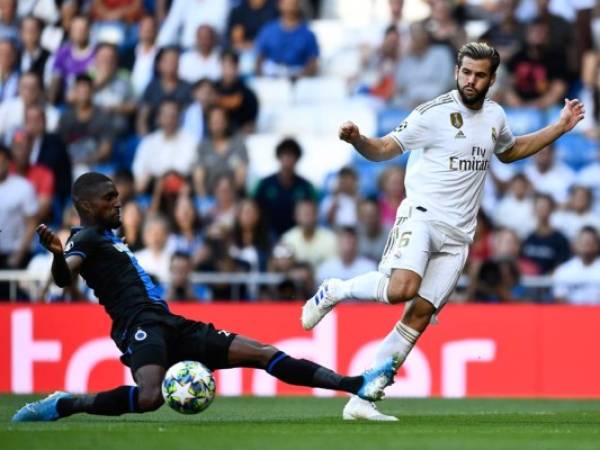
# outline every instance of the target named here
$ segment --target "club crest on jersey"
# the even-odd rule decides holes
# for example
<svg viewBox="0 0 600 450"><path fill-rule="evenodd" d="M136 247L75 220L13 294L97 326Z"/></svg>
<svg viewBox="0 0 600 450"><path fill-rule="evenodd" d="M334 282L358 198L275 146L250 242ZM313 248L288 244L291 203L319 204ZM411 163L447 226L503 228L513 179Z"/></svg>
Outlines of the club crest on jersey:
<svg viewBox="0 0 600 450"><path fill-rule="evenodd" d="M66 246L65 248L65 252L66 252L70 251L73 247L74 246L74 242L73 241L69 241Z"/></svg>
<svg viewBox="0 0 600 450"><path fill-rule="evenodd" d="M491 136L493 143L496 143L497 139L497 132L495 127L492 127L491 134Z"/></svg>
<svg viewBox="0 0 600 450"><path fill-rule="evenodd" d="M136 341L142 341L146 339L147 337L147 333L142 329L138 329L135 334L134 337Z"/></svg>
<svg viewBox="0 0 600 450"><path fill-rule="evenodd" d="M460 129L464 123L463 120L462 114L459 112L454 112L450 114L450 121L453 126L458 129Z"/></svg>

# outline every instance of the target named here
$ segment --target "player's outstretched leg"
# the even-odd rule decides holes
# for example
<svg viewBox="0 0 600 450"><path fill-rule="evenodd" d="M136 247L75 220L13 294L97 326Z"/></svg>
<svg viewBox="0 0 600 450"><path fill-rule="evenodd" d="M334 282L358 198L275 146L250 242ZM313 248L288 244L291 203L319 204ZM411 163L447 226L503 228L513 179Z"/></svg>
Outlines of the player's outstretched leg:
<svg viewBox="0 0 600 450"><path fill-rule="evenodd" d="M334 308L336 304L344 300L365 300L386 303L391 303L388 299L387 292L389 281L389 277L382 273L377 271L373 271L344 281L337 279L329 279L324 281L318 289L314 296L309 299L305 304L303 308L301 321L304 329L308 330L316 326L325 315Z"/></svg>
<svg viewBox="0 0 600 450"><path fill-rule="evenodd" d="M155 410L164 403L160 389L161 382L164 376L164 368L156 365L147 365L137 370L134 376L139 386L122 386L115 389L94 394L86 394L80 395L63 392L57 392L39 401L23 406L12 418L13 422L36 421L52 421L79 413L86 413L95 415L116 416L126 413L140 413Z"/></svg>
<svg viewBox="0 0 600 450"><path fill-rule="evenodd" d="M392 355L396 355L401 365L411 351L419 337L428 325L435 310L432 304L417 296L413 301L408 304L402 318L379 345L375 359L376 365L384 361ZM364 400L354 395L345 406L343 412L343 419L350 420L395 421L396 417L381 413L373 403Z"/></svg>
<svg viewBox="0 0 600 450"><path fill-rule="evenodd" d="M249 367L262 368L275 377L289 384L343 391L354 394L370 401L375 401L381 399L385 387L391 384L399 363L396 357L391 356L360 376L344 376L311 361L304 359L297 359L290 356L274 347L237 335L229 346L228 361L230 367Z"/></svg>

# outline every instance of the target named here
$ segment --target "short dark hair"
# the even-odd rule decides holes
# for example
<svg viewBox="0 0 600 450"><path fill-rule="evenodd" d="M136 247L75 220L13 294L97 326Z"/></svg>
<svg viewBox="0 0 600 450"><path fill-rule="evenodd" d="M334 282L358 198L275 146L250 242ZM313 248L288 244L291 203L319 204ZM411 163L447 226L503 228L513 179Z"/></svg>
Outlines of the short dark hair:
<svg viewBox="0 0 600 450"><path fill-rule="evenodd" d="M495 73L500 63L500 56L497 50L493 47L484 42L471 42L462 46L457 53L457 66L462 67L463 58L467 57L475 60L488 59L491 65L491 74Z"/></svg>
<svg viewBox="0 0 600 450"><path fill-rule="evenodd" d="M96 190L100 184L107 182L112 182L112 180L106 175L96 172L87 172L77 178L72 187L72 196L75 204L83 200L87 200L96 194Z"/></svg>
<svg viewBox="0 0 600 450"><path fill-rule="evenodd" d="M10 161L12 154L11 156L11 152L9 148L3 144L0 144L0 154L4 154Z"/></svg>
<svg viewBox="0 0 600 450"><path fill-rule="evenodd" d="M277 145L276 150L276 156L278 160L282 155L287 154L293 154L298 161L302 155L302 150L299 144L295 139L291 138L285 138Z"/></svg>
<svg viewBox="0 0 600 450"><path fill-rule="evenodd" d="M213 88L215 87L215 83L210 79L206 77L204 77L193 83L192 87L192 91L194 91L205 84L209 85Z"/></svg>
<svg viewBox="0 0 600 450"><path fill-rule="evenodd" d="M171 256L170 260L172 261L176 259L184 259L188 261L189 263L192 260L191 255L189 252L181 250L176 250Z"/></svg>
<svg viewBox="0 0 600 450"><path fill-rule="evenodd" d="M81 83L85 83L91 86L93 85L93 81L91 77L87 74L81 73L83 74L78 74L75 79L75 84Z"/></svg>
<svg viewBox="0 0 600 450"><path fill-rule="evenodd" d="M350 176L356 179L358 176L357 172L352 167L348 166L344 166L339 170L338 175L340 177L346 176Z"/></svg>
<svg viewBox="0 0 600 450"><path fill-rule="evenodd" d="M598 232L594 227L589 225L584 225L586 226L581 227L578 233L580 237L583 233L587 233L592 234L596 242L596 243L600 245L600 236Z"/></svg>
<svg viewBox="0 0 600 450"><path fill-rule="evenodd" d="M221 61L225 61L223 60L228 59L232 60L235 65L239 65L239 54L234 50L229 48L222 51L221 56L220 54Z"/></svg>

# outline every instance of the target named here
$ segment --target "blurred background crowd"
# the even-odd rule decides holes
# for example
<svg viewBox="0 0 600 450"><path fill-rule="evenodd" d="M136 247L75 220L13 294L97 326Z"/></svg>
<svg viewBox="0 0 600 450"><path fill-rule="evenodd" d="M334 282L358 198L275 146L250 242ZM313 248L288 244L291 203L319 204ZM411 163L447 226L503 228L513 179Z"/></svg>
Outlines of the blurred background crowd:
<svg viewBox="0 0 600 450"><path fill-rule="evenodd" d="M485 40L499 49L503 61L490 96L504 106L514 134L530 133L557 118L563 98L577 96L585 102L589 116L570 134L529 160L506 166L495 159L486 186L479 224L465 272L451 301L600 304L600 167L598 148L600 102L600 1L589 0L0 0L0 270L0 298L36 301L94 301L80 282L63 291L48 281L51 256L35 243L34 228L40 222L52 224L64 241L78 221L70 201L70 183L88 169L111 175L121 195L123 227L118 231L142 265L163 288L167 300L205 301L222 300L264 301L308 298L323 278L347 278L375 269L404 193L404 170L409 154L386 163L369 163L336 137L339 123L353 119L366 135L385 135L419 104L454 88L455 51L468 40Z"/></svg>

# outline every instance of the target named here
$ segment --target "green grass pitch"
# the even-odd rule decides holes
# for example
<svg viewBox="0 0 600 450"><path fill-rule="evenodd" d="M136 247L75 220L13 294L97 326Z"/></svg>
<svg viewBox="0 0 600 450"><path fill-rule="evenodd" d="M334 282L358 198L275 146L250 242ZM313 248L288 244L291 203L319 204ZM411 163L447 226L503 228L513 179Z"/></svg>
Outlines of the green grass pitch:
<svg viewBox="0 0 600 450"><path fill-rule="evenodd" d="M106 450L111 449L174 450L309 449L343 450L390 449L475 449L479 450L576 449L600 449L600 401L471 399L467 400L417 399L387 400L382 405L382 410L397 415L401 420L395 423L343 422L339 414L345 401L342 397L328 399L299 397L267 398L234 398L218 397L208 410L196 416L179 415L165 407L154 413L110 418L82 415L51 423L12 424L10 418L16 409L34 396L0 396L0 449L52 450L57 449Z"/></svg>

